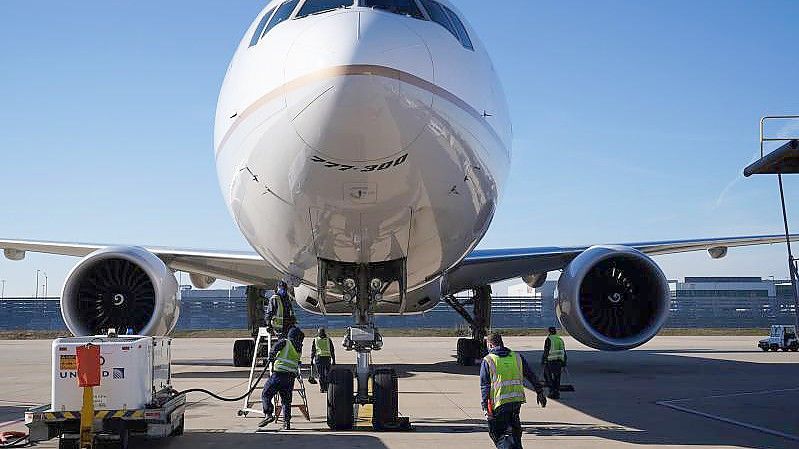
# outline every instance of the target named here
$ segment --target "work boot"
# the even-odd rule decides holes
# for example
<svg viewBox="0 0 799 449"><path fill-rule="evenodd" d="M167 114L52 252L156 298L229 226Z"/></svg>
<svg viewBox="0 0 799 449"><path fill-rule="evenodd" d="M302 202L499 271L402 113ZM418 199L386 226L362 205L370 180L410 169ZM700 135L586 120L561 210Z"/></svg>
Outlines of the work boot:
<svg viewBox="0 0 799 449"><path fill-rule="evenodd" d="M277 417L272 414L266 414L265 418L261 421L259 423L257 427L262 428L275 421Z"/></svg>

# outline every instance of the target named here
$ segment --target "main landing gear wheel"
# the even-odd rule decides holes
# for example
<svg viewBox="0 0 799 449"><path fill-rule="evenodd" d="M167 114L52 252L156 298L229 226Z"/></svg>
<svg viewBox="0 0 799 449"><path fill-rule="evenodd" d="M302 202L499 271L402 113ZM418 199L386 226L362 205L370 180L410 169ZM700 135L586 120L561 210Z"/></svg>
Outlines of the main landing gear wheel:
<svg viewBox="0 0 799 449"><path fill-rule="evenodd" d="M482 344L478 340L467 338L459 338L457 344L457 363L462 366L474 366L476 359L482 358Z"/></svg>
<svg viewBox="0 0 799 449"><path fill-rule="evenodd" d="M373 416L372 420L373 428L377 431L388 430L398 426L398 378L395 370L382 368L375 370L373 376Z"/></svg>
<svg viewBox="0 0 799 449"><path fill-rule="evenodd" d="M255 348L255 342L251 339L241 339L234 342L233 351L233 363L234 367L250 367L254 356Z"/></svg>
<svg viewBox="0 0 799 449"><path fill-rule="evenodd" d="M58 446L59 449L80 449L80 443L79 439L71 438L59 437L59 441Z"/></svg>
<svg viewBox="0 0 799 449"><path fill-rule="evenodd" d="M329 383L327 395L327 421L328 427L332 430L351 430L354 424L354 405L353 374L350 369L342 368L333 368L329 373L328 377Z"/></svg>

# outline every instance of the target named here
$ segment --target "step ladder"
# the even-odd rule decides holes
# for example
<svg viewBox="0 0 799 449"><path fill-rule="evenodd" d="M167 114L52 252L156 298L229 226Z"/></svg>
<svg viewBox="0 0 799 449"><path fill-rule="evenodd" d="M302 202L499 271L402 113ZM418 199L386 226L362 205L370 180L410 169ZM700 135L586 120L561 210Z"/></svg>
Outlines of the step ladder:
<svg viewBox="0 0 799 449"><path fill-rule="evenodd" d="M264 417L260 393L263 389L263 383L271 374L271 367L267 367L267 371L261 380L261 385L255 385L259 383L260 367L266 365L268 356L277 340L265 327L260 327L256 338L252 361L246 390L251 392L244 398L243 407L237 412L238 416L245 417L252 415L259 417ZM304 382L302 376L300 363L300 372L296 378L294 392L301 398L301 403L297 404L292 401L292 408L297 408L308 422L310 418ZM275 412L278 420L282 420L280 396L276 395L274 400Z"/></svg>

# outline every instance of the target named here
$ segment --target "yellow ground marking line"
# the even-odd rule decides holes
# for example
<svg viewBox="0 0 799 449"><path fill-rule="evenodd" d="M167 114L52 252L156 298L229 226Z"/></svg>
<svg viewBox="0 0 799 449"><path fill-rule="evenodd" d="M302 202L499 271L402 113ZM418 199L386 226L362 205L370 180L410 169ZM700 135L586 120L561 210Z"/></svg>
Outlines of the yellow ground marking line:
<svg viewBox="0 0 799 449"><path fill-rule="evenodd" d="M372 426L373 408L373 404L358 405L358 413L354 427L358 430L371 430ZM373 381L370 376L368 384L368 392L371 396L373 393Z"/></svg>

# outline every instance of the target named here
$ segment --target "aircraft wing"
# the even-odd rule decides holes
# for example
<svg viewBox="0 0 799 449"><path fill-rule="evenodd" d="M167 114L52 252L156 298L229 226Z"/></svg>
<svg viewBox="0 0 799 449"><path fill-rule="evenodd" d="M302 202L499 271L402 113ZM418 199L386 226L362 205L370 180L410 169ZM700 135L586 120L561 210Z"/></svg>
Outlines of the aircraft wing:
<svg viewBox="0 0 799 449"><path fill-rule="evenodd" d="M219 279L227 280L247 285L268 285L276 279L280 279L283 275L268 263L259 255L253 252L243 252L204 250L181 249L161 247L143 247L160 258L171 268L175 270L210 276ZM13 259L18 258L25 252L31 252L80 257L84 257L99 249L114 245L18 240L6 240L0 239L0 249L4 250L6 257Z"/></svg>
<svg viewBox="0 0 799 449"><path fill-rule="evenodd" d="M474 250L458 265L448 273L448 293L453 293L504 280L562 269L589 246ZM162 247L143 247L160 258L172 269L209 276L247 285L268 285L276 279L280 279L283 275L255 252L182 249ZM785 235L758 236L627 243L622 245L637 249L648 255L658 255L703 250L713 250L734 247L780 243L785 241ZM0 239L0 249L5 250L6 256L12 259L19 256L21 252L30 252L83 257L99 249L115 245Z"/></svg>
<svg viewBox="0 0 799 449"><path fill-rule="evenodd" d="M552 247L476 250L471 253L448 274L448 293L453 293L508 279L563 269L572 259L590 247L580 246L577 247ZM785 235L767 235L765 236L755 236L701 239L626 243L620 245L634 248L648 255L659 255L704 250L725 252L727 248L734 247L781 243L785 243ZM799 236L791 236L792 240Z"/></svg>

